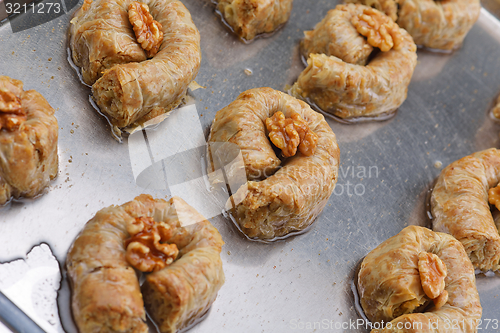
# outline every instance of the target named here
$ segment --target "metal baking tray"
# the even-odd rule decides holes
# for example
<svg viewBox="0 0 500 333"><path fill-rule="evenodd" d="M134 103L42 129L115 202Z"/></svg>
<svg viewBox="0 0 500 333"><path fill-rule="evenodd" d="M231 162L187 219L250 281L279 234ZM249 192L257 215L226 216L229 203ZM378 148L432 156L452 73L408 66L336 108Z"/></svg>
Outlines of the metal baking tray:
<svg viewBox="0 0 500 333"><path fill-rule="evenodd" d="M206 186L203 164L204 145L214 114L248 88L267 86L283 91L293 83L303 68L298 49L304 30L311 29L338 2L330 0L295 0L290 21L275 34L247 45L239 41L221 22L209 0L184 0L201 34L203 61L196 81L206 88L190 91L188 105L174 112L159 126L131 134L120 143L112 137L107 121L95 112L89 100L89 89L81 84L75 71L68 62L67 33L70 18L76 7L66 0L63 14L45 23L15 32L10 21L0 26L0 73L23 81L26 89L38 89L56 110L59 127L59 174L45 194L37 199L15 202L0 210L0 289L46 332L76 332L69 309L69 294L63 268L68 247L86 222L102 207L127 202L143 192L161 198L177 193L207 215L221 233L226 243L222 252L226 282L206 319L193 328L190 332L316 332L320 331L363 332L367 329L350 324L360 319L351 287L357 265L370 250L408 225L427 225L425 198L430 186L444 166L459 158L479 150L499 146L500 127L487 114L500 89L500 22L485 9L460 49L449 55L418 50L418 64L409 88L408 97L395 118L382 122L345 125L326 117L338 140L341 152L340 180L325 209L307 233L270 244L249 241L241 236L229 220L220 215L220 206L226 197ZM481 332L497 332L492 323L500 321L500 277L479 274L476 279L484 311ZM152 138L159 133L163 135L155 144ZM161 178L158 174L167 170L168 174ZM1 325L0 332L10 331Z"/></svg>

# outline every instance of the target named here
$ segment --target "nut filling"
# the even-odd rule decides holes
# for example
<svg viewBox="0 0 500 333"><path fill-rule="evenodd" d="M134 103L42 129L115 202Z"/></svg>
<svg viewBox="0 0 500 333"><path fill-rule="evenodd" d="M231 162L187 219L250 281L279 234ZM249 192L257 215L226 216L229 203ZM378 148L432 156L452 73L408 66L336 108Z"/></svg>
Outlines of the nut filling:
<svg viewBox="0 0 500 333"><path fill-rule="evenodd" d="M0 89L0 130L4 128L10 131L17 129L26 119L26 115L21 106L21 101L18 96L11 92L5 89Z"/></svg>
<svg viewBox="0 0 500 333"><path fill-rule="evenodd" d="M130 23L131 23L137 40L141 45L141 46L146 52L149 59L156 55L163 40L162 24L154 20L149 11L149 8L146 4L134 1L130 4L128 14Z"/></svg>
<svg viewBox="0 0 500 333"><path fill-rule="evenodd" d="M490 188L488 192L488 200L490 204L495 206L496 208L500 210L500 184L493 188Z"/></svg>
<svg viewBox="0 0 500 333"><path fill-rule="evenodd" d="M286 118L282 112L277 112L271 117L266 119L265 123L271 142L282 151L283 156L288 157L294 156L298 149L304 156L310 156L314 154L318 137L309 127L306 121L297 113L292 113L291 118Z"/></svg>
<svg viewBox="0 0 500 333"><path fill-rule="evenodd" d="M445 265L437 255L425 252L421 252L418 257L418 268L422 287L427 297L433 300L436 308L442 307L448 301L448 294L445 290L445 279L447 275L447 269Z"/></svg>
<svg viewBox="0 0 500 333"><path fill-rule="evenodd" d="M179 252L176 245L163 243L172 237L172 229L167 223L155 222L153 218L149 217L137 217L135 221L127 226L127 230L131 237L125 241L126 255L127 261L135 268L143 272L155 272L160 270L171 264L177 257Z"/></svg>
<svg viewBox="0 0 500 333"><path fill-rule="evenodd" d="M393 48L396 50L400 49L402 42L402 37L398 25L387 16L372 8L365 8L362 14L358 14L351 19L351 22L359 33L367 38L368 43L374 47L378 47L381 51L386 52Z"/></svg>

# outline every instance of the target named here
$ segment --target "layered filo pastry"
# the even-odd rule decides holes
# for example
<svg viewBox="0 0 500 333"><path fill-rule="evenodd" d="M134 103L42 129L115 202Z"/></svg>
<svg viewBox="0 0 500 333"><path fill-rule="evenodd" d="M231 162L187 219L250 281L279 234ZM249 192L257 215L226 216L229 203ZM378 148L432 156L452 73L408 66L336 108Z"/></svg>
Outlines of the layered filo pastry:
<svg viewBox="0 0 500 333"><path fill-rule="evenodd" d="M339 158L340 154L335 135L322 115L312 110L307 104L279 91L268 88L255 88L241 93L237 99L221 110L217 112L210 131L208 160L209 172L215 172L218 168L217 160L223 160L233 147L240 153L243 163L230 166L222 166L228 173L227 179L231 187L232 195L226 207L240 230L249 238L259 240L272 240L306 230L323 210L333 191L338 178ZM243 184L233 185L232 176L239 168L243 169L244 179Z"/></svg>
<svg viewBox="0 0 500 333"><path fill-rule="evenodd" d="M332 115L341 122L347 122L369 120L384 120L394 114L407 97L408 87L417 63L416 45L408 32L401 28L382 12L363 5L348 4L338 6L328 12L324 19L317 24L314 30L305 31L305 37L301 43L301 52L304 60L307 60L307 66L299 76L291 90L291 94Z"/></svg>
<svg viewBox="0 0 500 333"><path fill-rule="evenodd" d="M278 29L288 21L292 10L293 0L218 0L217 9L223 20L243 41L248 42L261 35L271 33Z"/></svg>
<svg viewBox="0 0 500 333"><path fill-rule="evenodd" d="M32 198L40 195L53 179L57 176L58 168L58 151L57 147L58 137L58 122L54 115L55 111L41 94L33 90L23 91L23 82L4 76L0 76L0 207L12 199L27 198Z"/></svg>
<svg viewBox="0 0 500 333"><path fill-rule="evenodd" d="M80 333L101 332L148 332L146 321L146 309L161 333L173 333L190 327L207 313L224 281L224 275L220 254L223 241L217 229L194 209L177 196L169 200L155 199L148 195L140 195L133 200L120 206L112 206L102 209L87 223L70 248L66 261L67 274L72 288L72 309L74 318ZM138 275L141 271L146 275L144 282L140 285Z"/></svg>
<svg viewBox="0 0 500 333"><path fill-rule="evenodd" d="M188 10L179 0L145 0L141 2L128 0L85 0L84 4L75 14L70 26L70 48L73 61L80 68L83 81L92 87L93 98L102 113L108 118L115 129L127 127L136 122L143 123L167 112L179 105L185 96L189 85L197 75L201 61L200 36Z"/></svg>
<svg viewBox="0 0 500 333"><path fill-rule="evenodd" d="M493 148L471 154L452 163L442 170L432 191L431 200L432 224L433 230L450 234L463 244L468 255L476 268L483 271L493 270L497 272L500 268L500 243L498 210L500 206L500 153L498 149Z"/></svg>
<svg viewBox="0 0 500 333"><path fill-rule="evenodd" d="M357 279L357 285L362 309L375 328L371 333L408 332L449 332L466 333L477 332L477 326L481 317L482 310L475 282L474 269L461 243L448 234L439 233L423 227L409 226L396 235L383 242L368 254L362 262Z"/></svg>

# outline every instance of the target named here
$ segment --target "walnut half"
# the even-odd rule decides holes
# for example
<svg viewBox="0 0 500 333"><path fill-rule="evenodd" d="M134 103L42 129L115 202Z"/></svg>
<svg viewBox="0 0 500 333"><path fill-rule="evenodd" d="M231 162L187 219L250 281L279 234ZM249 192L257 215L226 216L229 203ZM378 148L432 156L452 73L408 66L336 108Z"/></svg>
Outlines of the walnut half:
<svg viewBox="0 0 500 333"><path fill-rule="evenodd" d="M496 208L500 210L500 184L493 188L490 188L488 192L488 200L490 204L495 206Z"/></svg>
<svg viewBox="0 0 500 333"><path fill-rule="evenodd" d="M129 20L132 25L137 41L140 43L142 48L146 51L148 58L154 57L158 51L163 39L162 25L153 18L149 11L149 7L145 4L140 2L134 1L129 6L128 12Z"/></svg>
<svg viewBox="0 0 500 333"><path fill-rule="evenodd" d="M362 13L355 16L351 19L351 22L360 34L366 37L369 44L380 49L381 51L386 52L393 48L397 51L402 43L402 37L398 25L387 16L381 12L373 8L365 8Z"/></svg>
<svg viewBox="0 0 500 333"><path fill-rule="evenodd" d="M445 279L447 275L447 269L445 265L437 255L425 252L421 252L418 257L418 268L422 287L427 297L433 300L436 308L442 307L448 301L448 294L445 288Z"/></svg>
<svg viewBox="0 0 500 333"><path fill-rule="evenodd" d="M126 253L126 259L135 268L143 272L153 272L158 271L171 264L177 257L179 251L176 245L163 243L172 236L172 229L167 223L156 223L152 217L139 217L127 227L127 231L131 234L131 237L125 241Z"/></svg>
<svg viewBox="0 0 500 333"><path fill-rule="evenodd" d="M271 117L266 119L265 123L268 131L271 142L277 147L282 150L283 155L286 157L294 156L298 148L301 153L306 156L310 156L314 154L318 137L309 127L302 117L297 113L292 113L291 118L286 118L282 112L277 112Z"/></svg>
<svg viewBox="0 0 500 333"><path fill-rule="evenodd" d="M26 115L21 106L21 102L20 98L10 91L4 89L0 89L0 130L4 128L10 131L17 129L26 119Z"/></svg>

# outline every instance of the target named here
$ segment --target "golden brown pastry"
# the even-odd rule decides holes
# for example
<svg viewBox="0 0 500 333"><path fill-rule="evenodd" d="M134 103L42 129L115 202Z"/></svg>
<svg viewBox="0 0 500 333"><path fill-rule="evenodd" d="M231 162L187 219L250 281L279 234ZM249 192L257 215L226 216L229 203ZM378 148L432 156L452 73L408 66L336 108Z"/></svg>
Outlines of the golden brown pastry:
<svg viewBox="0 0 500 333"><path fill-rule="evenodd" d="M58 139L58 124L54 114L54 110L41 94L33 90L23 91L23 82L4 76L0 76L0 206L6 203L12 198L18 199L22 197L31 198L40 194L49 185L49 181L57 176L58 168L57 143Z"/></svg>
<svg viewBox="0 0 500 333"><path fill-rule="evenodd" d="M223 19L232 29L237 35L245 41L250 41L260 34L269 33L273 32L288 21L292 8L293 0L218 0L218 10Z"/></svg>
<svg viewBox="0 0 500 333"><path fill-rule="evenodd" d="M179 0L149 0L142 3L129 0L87 0L75 14L70 27L70 45L74 63L81 68L83 80L92 87L93 98L104 115L108 117L112 124L119 128L127 127L137 121L146 121L171 110L181 103L189 85L197 75L201 61L200 40L199 33L191 18L190 13Z"/></svg>
<svg viewBox="0 0 500 333"><path fill-rule="evenodd" d="M500 224L495 224L490 207L490 203L495 206L497 201L495 188L500 180L500 151L493 148L472 154L450 164L442 171L432 191L431 200L432 224L435 231L444 232L450 234L461 242L475 267L483 271L500 269L500 236L498 231Z"/></svg>
<svg viewBox="0 0 500 333"><path fill-rule="evenodd" d="M168 201L153 198L148 195L141 195L121 206L112 206L101 210L88 222L71 247L67 256L66 265L72 289L72 308L75 321L81 333L90 332L149 332L145 323L145 307L162 333L175 332L189 326L206 312L215 299L218 291L224 282L224 276L220 254L223 241L217 230L202 216L180 198L175 197ZM150 272L140 288L136 272L133 267L145 272Z"/></svg>
<svg viewBox="0 0 500 333"><path fill-rule="evenodd" d="M437 49L448 50L452 50L460 47L465 37L476 21L479 16L481 6L479 0L450 0L444 1L422 0L346 0L346 2L357 3L373 7L385 13L393 19L399 26L407 31L413 38L417 45Z"/></svg>
<svg viewBox="0 0 500 333"><path fill-rule="evenodd" d="M426 228L415 226L409 226L396 235L390 238L369 253L362 262L358 277L358 289L362 307L369 320L379 323L384 322L385 329L374 329L371 333L408 332L477 332L477 325L482 313L482 309L475 283L474 269L461 243L447 234L434 232Z"/></svg>
<svg viewBox="0 0 500 333"><path fill-rule="evenodd" d="M238 147L241 151L248 182L236 190L232 188L233 194L229 202L231 208L230 212L241 230L250 238L271 239L303 230L309 226L322 211L332 193L338 178L339 158L339 149L334 134L322 115L310 109L308 105L288 95L270 88L256 88L244 92L232 103L218 112L212 125L209 140L209 147L213 147L213 143L230 143ZM212 149L209 153L209 170L215 171L214 162L215 156L227 154L223 145L217 149ZM281 160L276 154L273 148L283 147Z"/></svg>
<svg viewBox="0 0 500 333"><path fill-rule="evenodd" d="M365 119L385 119L388 115L393 114L406 98L408 86L417 62L416 46L411 37L405 30L400 28L388 17L375 9L360 5L340 5L328 12L327 16L311 31L306 31L302 46L302 52L307 61L307 67L301 74L291 90L292 95L308 102L333 115L346 121ZM368 61L375 47L381 50Z"/></svg>

